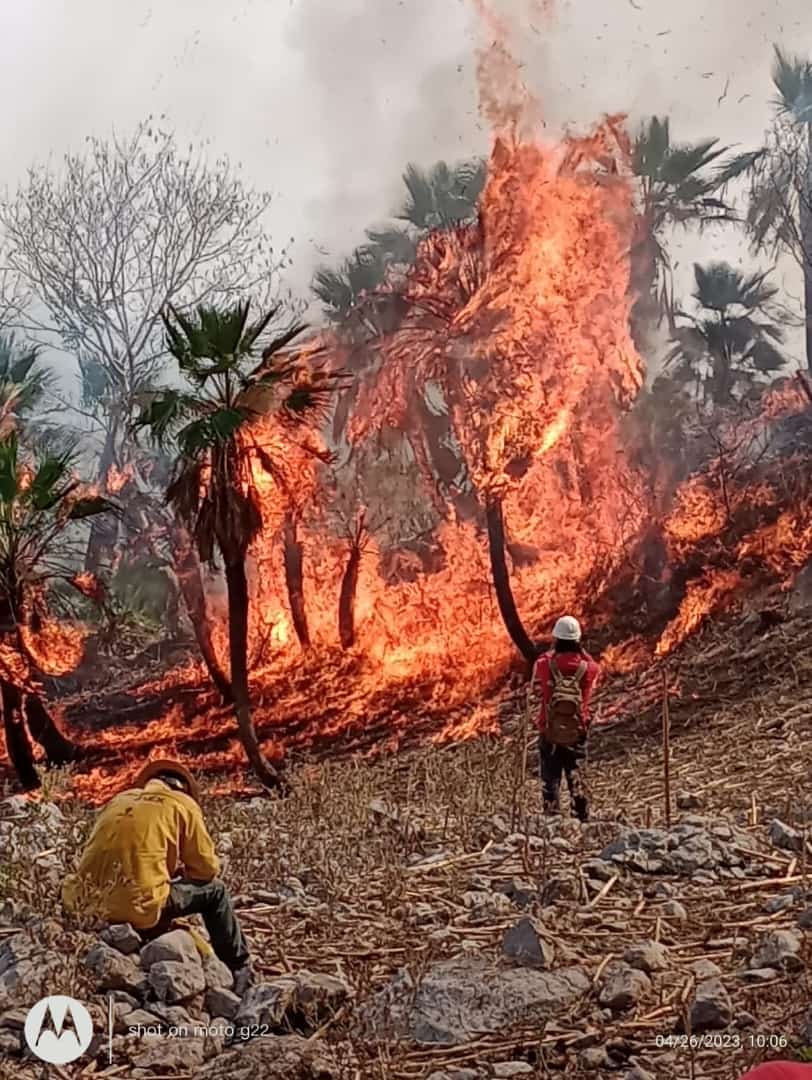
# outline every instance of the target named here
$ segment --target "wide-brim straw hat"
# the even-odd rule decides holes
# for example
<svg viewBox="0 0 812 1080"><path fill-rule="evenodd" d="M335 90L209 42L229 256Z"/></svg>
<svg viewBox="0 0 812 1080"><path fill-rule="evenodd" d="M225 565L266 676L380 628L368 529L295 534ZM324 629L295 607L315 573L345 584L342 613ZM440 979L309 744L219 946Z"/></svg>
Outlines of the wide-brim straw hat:
<svg viewBox="0 0 812 1080"><path fill-rule="evenodd" d="M148 762L139 772L133 782L133 787L143 787L151 780L163 772L176 775L183 779L187 786L190 796L199 803L201 794L199 784L188 768L179 762L171 759L159 759Z"/></svg>

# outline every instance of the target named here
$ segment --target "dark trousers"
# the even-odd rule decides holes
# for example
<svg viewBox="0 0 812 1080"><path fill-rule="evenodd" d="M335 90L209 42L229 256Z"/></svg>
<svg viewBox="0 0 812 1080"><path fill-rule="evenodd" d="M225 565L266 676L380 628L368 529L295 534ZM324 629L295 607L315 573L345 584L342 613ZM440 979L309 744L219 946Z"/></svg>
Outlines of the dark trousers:
<svg viewBox="0 0 812 1080"><path fill-rule="evenodd" d="M194 914L201 914L215 954L234 972L248 962L249 952L225 884L217 878L207 883L197 883L189 881L172 881L170 888L170 893L158 924L147 933L150 938L166 931L173 918Z"/></svg>
<svg viewBox="0 0 812 1080"><path fill-rule="evenodd" d="M559 812L559 799L562 776L565 776L571 799L573 812L582 822L588 819L588 803L582 774L579 768L586 758L586 741L574 747L563 747L550 744L541 737L539 741L539 769L542 792L544 813L555 814Z"/></svg>

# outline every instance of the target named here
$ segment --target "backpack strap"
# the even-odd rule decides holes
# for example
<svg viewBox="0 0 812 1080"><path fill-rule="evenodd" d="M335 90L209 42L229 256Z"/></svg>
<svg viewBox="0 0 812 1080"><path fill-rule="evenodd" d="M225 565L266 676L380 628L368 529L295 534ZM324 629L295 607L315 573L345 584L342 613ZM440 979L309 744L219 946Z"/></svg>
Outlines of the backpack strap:
<svg viewBox="0 0 812 1080"><path fill-rule="evenodd" d="M577 669L575 673L575 677L580 687L582 683L588 668L587 662L582 660Z"/></svg>

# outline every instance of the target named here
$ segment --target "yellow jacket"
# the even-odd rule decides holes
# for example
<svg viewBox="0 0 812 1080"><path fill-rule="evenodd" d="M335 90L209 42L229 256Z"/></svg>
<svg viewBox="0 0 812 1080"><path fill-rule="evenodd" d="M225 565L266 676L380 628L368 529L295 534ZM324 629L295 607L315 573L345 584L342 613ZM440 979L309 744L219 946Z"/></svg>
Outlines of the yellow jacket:
<svg viewBox="0 0 812 1080"><path fill-rule="evenodd" d="M77 874L67 876L62 886L62 899L66 910L97 915L111 922L129 922L135 927L145 929L156 925L169 894L170 880L182 866L184 880L209 882L219 873L220 865L198 804L189 796L155 779L142 788L128 790L114 797L100 812L81 858Z"/></svg>

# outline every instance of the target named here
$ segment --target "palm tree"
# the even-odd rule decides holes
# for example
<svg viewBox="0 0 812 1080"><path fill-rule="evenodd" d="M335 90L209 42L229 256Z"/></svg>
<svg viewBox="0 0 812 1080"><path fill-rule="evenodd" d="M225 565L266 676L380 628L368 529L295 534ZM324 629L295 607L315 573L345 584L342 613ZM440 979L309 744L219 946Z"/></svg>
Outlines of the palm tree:
<svg viewBox="0 0 812 1080"><path fill-rule="evenodd" d="M284 427L294 427L323 412L337 377L325 371L308 371L283 350L305 330L301 324L294 325L262 346L264 336L279 312L275 307L250 324L248 302L224 309L200 306L192 317L170 308L164 315L168 351L175 359L187 386L157 392L136 423L148 427L159 445L175 444L177 455L165 499L189 529L202 559L214 566L217 551L223 560L228 595L230 682L239 733L252 768L266 787L278 785L281 778L262 753L251 718L248 679L248 639L249 593L245 566L250 547L261 531L262 516L252 470L256 464L277 479L280 467L251 436L251 422L270 409ZM261 361L257 366L255 353L261 348Z"/></svg>
<svg viewBox="0 0 812 1080"><path fill-rule="evenodd" d="M775 121L765 147L753 155L754 161L747 224L755 250L789 254L800 267L804 282L805 348L808 368L812 370L812 62L798 57L790 57L776 46L772 75L777 94L774 100Z"/></svg>
<svg viewBox="0 0 812 1080"><path fill-rule="evenodd" d="M77 556L70 543L70 523L114 509L111 503L96 495L84 495L74 475L75 460L69 452L29 457L22 448L15 430L0 438L0 633L2 652L0 659L0 686L7 751L22 783L29 789L39 785L27 731L44 748L48 764L64 764L76 757L76 748L62 735L41 699L31 669L38 666L30 645L41 623L48 617L47 589L55 580L73 583L83 591L87 583L77 581L71 562Z"/></svg>
<svg viewBox="0 0 812 1080"><path fill-rule="evenodd" d="M771 320L772 302L779 290L768 284L764 273L745 274L722 261L704 267L694 264L695 286L693 297L699 309L697 314L675 313L684 321L675 327L672 339L674 343L666 363L673 367L675 380L686 386L692 386L697 397L706 405L725 406L737 401L759 376L772 376L786 364L786 358L777 347L784 341L784 331Z"/></svg>
<svg viewBox="0 0 812 1080"><path fill-rule="evenodd" d="M670 264L666 241L666 231L674 226L704 226L710 223L737 220L731 206L721 197L724 187L752 163L752 155L744 155L721 161L728 150L715 139L680 144L672 141L669 120L652 116L640 129L632 146L632 169L638 180L639 203L631 254L631 282L636 298L632 317L637 343L642 346L647 325L671 313L668 293Z"/></svg>
<svg viewBox="0 0 812 1080"><path fill-rule="evenodd" d="M472 159L451 167L441 160L426 172L410 162L403 175L407 196L397 215L407 226L391 225L368 229L366 233L368 242L361 246L336 269L320 268L315 274L312 288L330 320L346 330L349 318L370 319L373 332L379 329L375 311L358 312L360 302L383 283L390 267L411 265L415 258L419 239L432 229L449 227L474 220L487 176L487 163L482 159Z"/></svg>
<svg viewBox="0 0 812 1080"><path fill-rule="evenodd" d="M478 158L449 167L443 160L437 163L426 172L410 162L402 178L407 189L407 198L398 216L422 232L435 228L445 228L471 221L476 216L478 203L487 179L487 161Z"/></svg>

